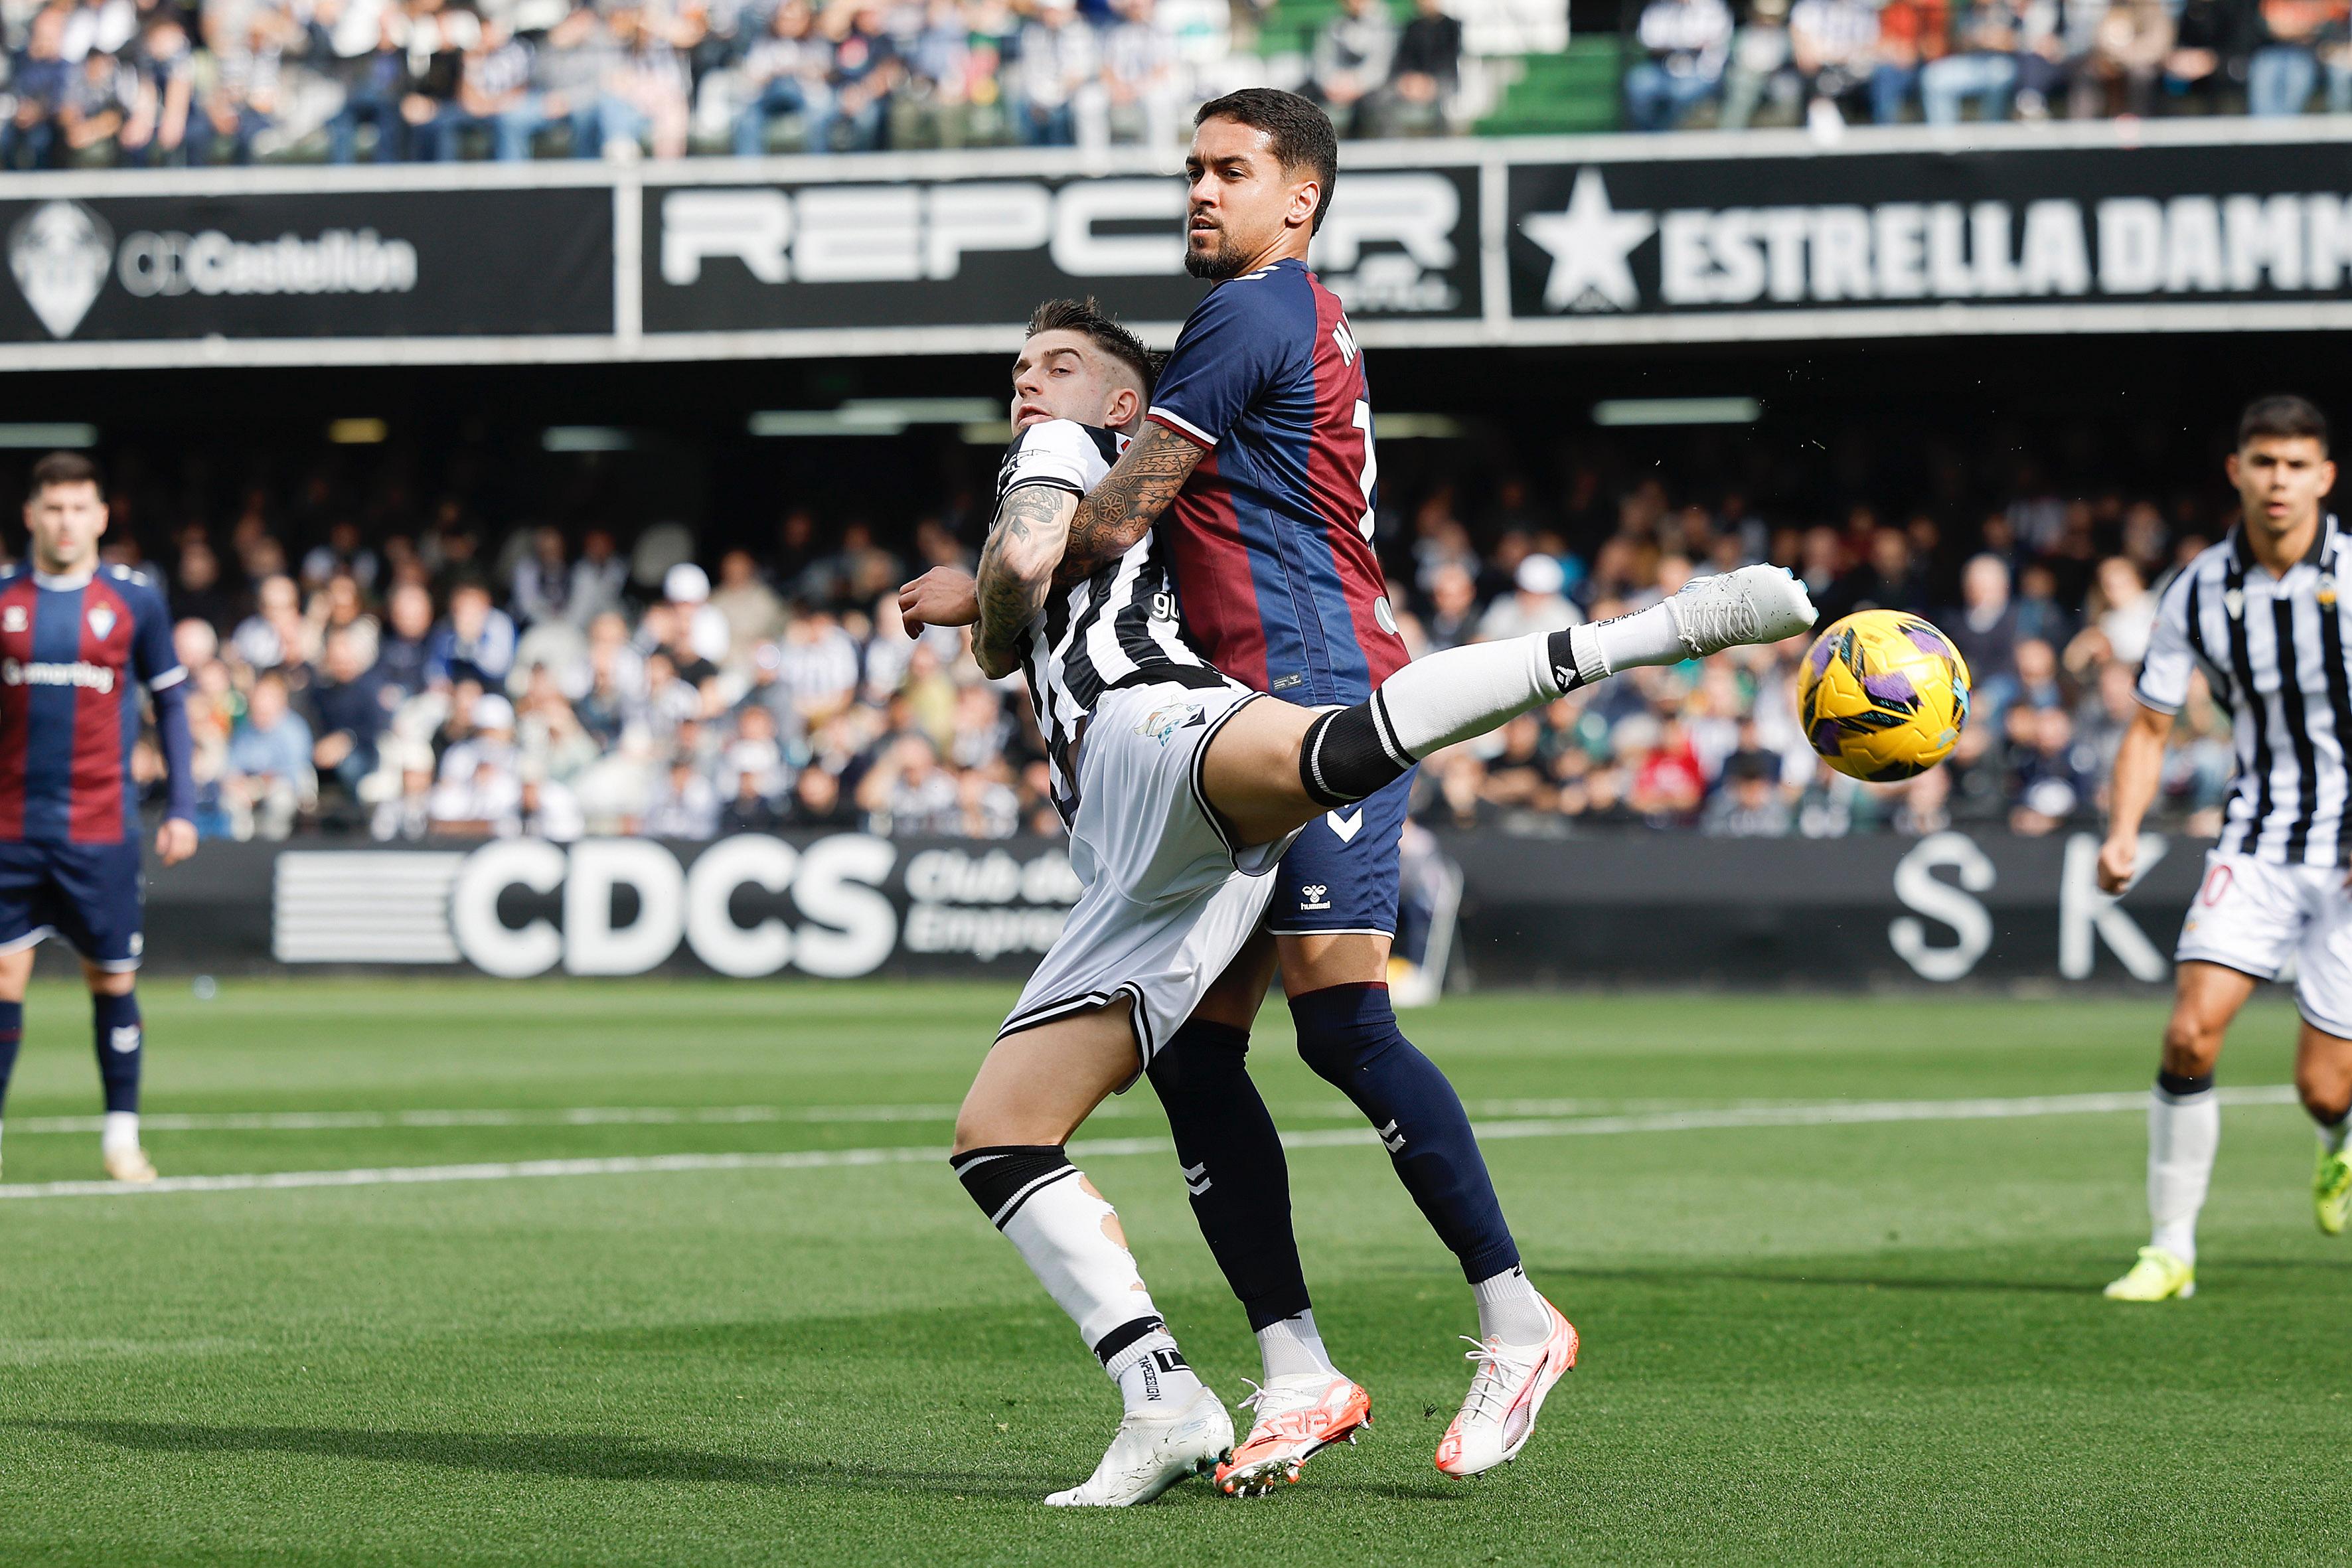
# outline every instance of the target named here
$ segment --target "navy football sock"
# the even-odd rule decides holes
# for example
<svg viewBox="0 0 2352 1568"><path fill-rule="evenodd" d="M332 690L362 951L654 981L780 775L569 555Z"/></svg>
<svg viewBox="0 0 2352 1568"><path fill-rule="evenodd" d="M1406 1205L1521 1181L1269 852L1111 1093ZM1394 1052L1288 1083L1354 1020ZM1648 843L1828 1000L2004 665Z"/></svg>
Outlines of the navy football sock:
<svg viewBox="0 0 2352 1568"><path fill-rule="evenodd" d="M143 1031L135 993L118 995L93 994L95 1050L104 1092L107 1111L134 1113L138 1110Z"/></svg>
<svg viewBox="0 0 2352 1568"><path fill-rule="evenodd" d="M0 1105L5 1105L5 1093L21 1043L23 1013L23 1003L0 1001Z"/></svg>
<svg viewBox="0 0 2352 1568"><path fill-rule="evenodd" d="M1192 1020L1155 1057L1147 1072L1169 1118L1181 1165L1202 1234L1245 1310L1254 1331L1308 1310L1310 1304L1292 1224L1285 1155L1273 1121L1245 1068L1249 1034L1226 1025Z"/></svg>
<svg viewBox="0 0 2352 1568"><path fill-rule="evenodd" d="M1290 997L1301 1056L1312 1068L1343 1092L1368 1117L1388 1148L1400 1178L1437 1233L1461 1261L1467 1280L1475 1283L1515 1268L1520 1260L1461 1100L1444 1073L1404 1037L1393 1013L1386 985L1371 984L1331 987Z"/></svg>

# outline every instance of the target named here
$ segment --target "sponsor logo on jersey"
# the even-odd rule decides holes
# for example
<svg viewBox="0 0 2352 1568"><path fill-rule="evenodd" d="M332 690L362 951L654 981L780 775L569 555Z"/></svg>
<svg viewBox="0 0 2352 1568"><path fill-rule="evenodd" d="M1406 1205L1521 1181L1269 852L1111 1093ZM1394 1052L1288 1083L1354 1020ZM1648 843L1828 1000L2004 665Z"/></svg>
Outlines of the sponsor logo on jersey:
<svg viewBox="0 0 2352 1568"><path fill-rule="evenodd" d="M67 662L29 662L7 658L0 660L0 684L14 686L45 686L79 687L106 693L114 690L117 671L110 668L84 661Z"/></svg>
<svg viewBox="0 0 2352 1568"><path fill-rule="evenodd" d="M1300 902L1298 907L1301 911L1324 910L1331 908L1328 886L1324 884L1307 884L1300 888Z"/></svg>
<svg viewBox="0 0 2352 1568"><path fill-rule="evenodd" d="M1137 727L1137 733L1164 745L1180 729L1202 726L1205 722L1204 710L1200 703L1188 701L1163 705L1151 710Z"/></svg>
<svg viewBox="0 0 2352 1568"><path fill-rule="evenodd" d="M93 635L102 641L110 635L117 622L117 617L110 606L100 605L89 610L88 621Z"/></svg>
<svg viewBox="0 0 2352 1568"><path fill-rule="evenodd" d="M7 244L7 264L27 304L54 338L70 337L104 288L112 259L113 239L108 226L93 211L79 203L58 199L36 207L11 229Z"/></svg>

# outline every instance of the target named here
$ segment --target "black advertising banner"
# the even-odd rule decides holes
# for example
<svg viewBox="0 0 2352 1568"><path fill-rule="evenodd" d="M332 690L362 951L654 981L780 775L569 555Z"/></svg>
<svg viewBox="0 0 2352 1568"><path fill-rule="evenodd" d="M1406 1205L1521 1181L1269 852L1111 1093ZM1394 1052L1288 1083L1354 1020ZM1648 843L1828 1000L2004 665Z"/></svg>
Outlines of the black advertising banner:
<svg viewBox="0 0 2352 1568"><path fill-rule="evenodd" d="M14 289L0 287L0 343L114 342L196 339L359 338L610 334L614 330L613 195L608 187L274 192L189 195L81 195L0 201L0 237Z"/></svg>
<svg viewBox="0 0 2352 1568"><path fill-rule="evenodd" d="M151 879L146 962L152 971L250 972L330 966L420 968L521 979L542 973L987 977L1017 984L1057 937L1078 889L1063 845L1049 841L895 840L846 834L735 837L699 846L628 839L357 848L220 844ZM1621 835L1552 840L1486 834L1446 836L1444 848L1464 872L1454 956L1481 985L1734 984L1822 988L1979 982L2159 984L2201 870L2203 843L2144 839L2145 879L2120 902L2095 890L2096 839L2086 833L2032 838L1945 832L1920 838L1721 841L1687 835Z"/></svg>
<svg viewBox="0 0 2352 1568"><path fill-rule="evenodd" d="M647 333L1018 326L1041 299L1097 293L1130 322L1181 322L1205 289L1182 271L1183 183L1177 175L1135 174L1097 177L1024 176L863 184L728 184L649 183L644 194L644 325ZM1317 241L1314 264L1356 320L1412 317L1475 321L1482 311L1476 167L1349 170Z"/></svg>
<svg viewBox="0 0 2352 1568"><path fill-rule="evenodd" d="M2352 143L2040 147L2013 141L1971 150L1827 153L1711 159L1573 158L1515 163L1508 172L1510 310L1524 323L1677 316L1703 338L1707 317L1907 311L1923 320L1885 325L1898 331L1958 330L1965 307L2042 308L2070 306L2305 303L2352 299Z"/></svg>

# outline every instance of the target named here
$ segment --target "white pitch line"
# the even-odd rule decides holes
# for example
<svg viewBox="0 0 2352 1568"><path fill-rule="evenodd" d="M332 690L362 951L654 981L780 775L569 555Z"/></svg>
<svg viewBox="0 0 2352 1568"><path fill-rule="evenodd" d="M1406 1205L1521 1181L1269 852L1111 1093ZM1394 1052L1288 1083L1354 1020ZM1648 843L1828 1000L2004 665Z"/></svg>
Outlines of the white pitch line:
<svg viewBox="0 0 2352 1568"><path fill-rule="evenodd" d="M152 1132L289 1131L617 1125L704 1125L952 1122L959 1108L952 1104L906 1103L872 1105L659 1107L154 1113L142 1116L142 1130ZM1470 1100L1466 1108L1474 1117L1551 1118L1690 1108L1690 1100ZM9 1118L5 1124L9 1135L89 1134L103 1131L103 1119L96 1115ZM1352 1118L1359 1113L1345 1100L1278 1107L1275 1114L1296 1118ZM1153 1103L1111 1100L1097 1108L1089 1120L1139 1119L1154 1115ZM1723 1110L1786 1105L1787 1101L1734 1100Z"/></svg>
<svg viewBox="0 0 2352 1568"><path fill-rule="evenodd" d="M110 1196L443 1183L690 1172L825 1169L944 1161L937 1147L919 1147L572 1159L171 1177L142 1185L84 1181L0 1185L0 1199ZM1994 1099L1822 1103L1489 1123L1477 1127L1478 1137L1486 1141L1711 1130L2011 1119L2137 1110L2148 1104L2146 1091ZM1301 1150L1378 1144L1381 1139L1370 1128L1352 1128L1283 1134L1285 1148ZM1164 1152L1171 1145L1160 1138L1081 1140L1069 1145L1071 1154L1085 1159ZM2292 1085L2220 1089L2221 1102L2234 1105L2284 1105L2295 1101Z"/></svg>

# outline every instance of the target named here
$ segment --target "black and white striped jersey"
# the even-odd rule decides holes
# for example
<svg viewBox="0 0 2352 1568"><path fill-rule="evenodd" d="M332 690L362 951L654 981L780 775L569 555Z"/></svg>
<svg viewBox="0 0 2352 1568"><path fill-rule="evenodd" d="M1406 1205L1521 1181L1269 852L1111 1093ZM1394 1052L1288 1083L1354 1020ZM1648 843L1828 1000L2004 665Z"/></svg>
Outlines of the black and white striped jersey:
<svg viewBox="0 0 2352 1568"><path fill-rule="evenodd" d="M1071 742L1106 689L1163 668L1175 679L1214 679L1205 660L1185 637L1179 621L1173 583L1150 532L1084 581L1053 593L1025 633L1020 648L1030 695L1047 749L1055 805L1066 825L1076 820L1080 786L1070 763ZM1016 489L1040 483L1086 495L1108 472L1129 440L1113 431L1055 419L1021 430L1004 455L997 487L999 506Z"/></svg>
<svg viewBox="0 0 2352 1568"><path fill-rule="evenodd" d="M2277 863L2352 866L2352 831L2347 831L2347 805L2352 799L2347 749L2352 748L2352 668L2347 668L2345 589L2352 537L2329 515L2307 554L2277 579L2256 562L2239 528L2193 559L2167 586L2137 684L2138 700L2162 712L2176 712L2187 700L2192 668L2202 668L2216 697L2233 716L2237 767L2219 848Z"/></svg>

